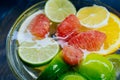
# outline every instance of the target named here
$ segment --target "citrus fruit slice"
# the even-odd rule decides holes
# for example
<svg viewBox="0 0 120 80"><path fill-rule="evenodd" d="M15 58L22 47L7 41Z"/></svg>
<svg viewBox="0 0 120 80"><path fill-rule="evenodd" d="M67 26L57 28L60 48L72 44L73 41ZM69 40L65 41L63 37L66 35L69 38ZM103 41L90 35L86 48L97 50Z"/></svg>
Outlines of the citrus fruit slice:
<svg viewBox="0 0 120 80"><path fill-rule="evenodd" d="M33 66L39 66L48 62L58 53L59 49L59 44L51 38L45 38L45 39L33 41L34 42L25 42L21 43L21 44L18 48L18 53L21 59L26 63Z"/></svg>
<svg viewBox="0 0 120 80"><path fill-rule="evenodd" d="M102 6L94 5L93 6L87 7L82 8L78 11L77 16L79 18L81 25L82 25L88 28L99 28L107 24L108 23L109 15L110 14L106 8Z"/></svg>
<svg viewBox="0 0 120 80"><path fill-rule="evenodd" d="M87 55L83 61L81 61L83 62L76 67L78 68L75 68L76 71L87 78L89 80L110 80L111 77L114 71L114 68L112 63L104 57L101 55L93 53L92 53L88 55Z"/></svg>
<svg viewBox="0 0 120 80"><path fill-rule="evenodd" d="M84 78L84 77L77 73L73 72L69 72L64 74L57 80L88 80Z"/></svg>
<svg viewBox="0 0 120 80"><path fill-rule="evenodd" d="M102 48L100 53L106 54L114 52L117 50L118 50L118 49L120 46L120 20L116 15L112 14L110 14L110 17L107 25L102 27L103 28L100 28L97 30L105 33L107 37L104 43L104 47L102 51Z"/></svg>
<svg viewBox="0 0 120 80"><path fill-rule="evenodd" d="M64 62L64 60L62 58L62 50L61 52L57 54L54 58L45 69L39 76L37 80L56 80L63 74L69 71L70 70L70 66Z"/></svg>
<svg viewBox="0 0 120 80"><path fill-rule="evenodd" d="M73 4L68 0L48 0L45 6L45 13L48 18L54 22L60 22L64 20L67 16L71 14L75 14L76 12L76 10Z"/></svg>
<svg viewBox="0 0 120 80"><path fill-rule="evenodd" d="M100 50L94 52L94 53L98 53L103 55L110 54L114 52L119 49L120 45L120 21L119 17L118 17L112 13L110 13L110 17L108 21L108 24L100 28L94 29L101 32L102 32L106 34L106 38L104 42L104 44L101 48ZM92 30L88 28L82 26L82 27L80 28L81 32Z"/></svg>

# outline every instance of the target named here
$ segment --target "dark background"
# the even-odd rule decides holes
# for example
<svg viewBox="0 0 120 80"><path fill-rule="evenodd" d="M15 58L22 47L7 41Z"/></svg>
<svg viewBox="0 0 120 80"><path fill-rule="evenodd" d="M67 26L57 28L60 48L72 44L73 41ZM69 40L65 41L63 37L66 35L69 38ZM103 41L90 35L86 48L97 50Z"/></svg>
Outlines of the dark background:
<svg viewBox="0 0 120 80"><path fill-rule="evenodd" d="M26 9L32 5L39 1L43 1L41 0L0 0L0 80L16 80L9 68L7 62L6 55L6 51L5 47L6 39L8 33L13 23L20 14ZM107 4L115 9L120 12L120 0L101 0L101 2L103 2Z"/></svg>

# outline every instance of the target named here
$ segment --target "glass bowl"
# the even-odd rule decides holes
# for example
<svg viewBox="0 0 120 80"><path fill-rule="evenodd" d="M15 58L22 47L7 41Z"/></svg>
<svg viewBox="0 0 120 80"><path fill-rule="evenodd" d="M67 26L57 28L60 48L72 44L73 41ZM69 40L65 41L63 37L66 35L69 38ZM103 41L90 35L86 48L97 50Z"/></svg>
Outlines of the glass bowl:
<svg viewBox="0 0 120 80"><path fill-rule="evenodd" d="M7 37L6 45L7 53L7 57L9 65L13 73L16 77L19 80L36 80L37 76L38 78L39 73L35 70L25 65L24 64L19 58L17 54L17 48L18 46L16 38L18 33L18 31L21 25L25 20L28 17L35 12L39 10L45 9L44 8L46 1L41 1L43 2L39 2L28 9L20 15L12 27ZM120 17L120 13L115 10L109 6L106 6L108 5L102 3L98 0L70 0L75 6L77 10L82 7L87 6L92 6L94 4L101 5L105 7L111 12L112 12L118 16ZM117 53L120 53L118 49Z"/></svg>

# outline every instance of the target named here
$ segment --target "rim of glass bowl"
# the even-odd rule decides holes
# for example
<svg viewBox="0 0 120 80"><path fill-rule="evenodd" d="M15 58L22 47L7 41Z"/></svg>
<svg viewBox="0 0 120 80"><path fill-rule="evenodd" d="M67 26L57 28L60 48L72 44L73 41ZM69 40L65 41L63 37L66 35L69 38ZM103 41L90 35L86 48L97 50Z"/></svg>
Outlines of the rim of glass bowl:
<svg viewBox="0 0 120 80"><path fill-rule="evenodd" d="M7 58L7 61L10 68L13 73L18 80L20 79L21 80L27 80L24 75L25 74L22 74L19 72L17 67L16 66L13 58L15 58L15 60L18 60L16 55L12 53L17 53L16 49L15 52L11 50L15 49L12 47L17 47L15 46L11 46L13 45L12 42L15 38L16 36L17 38L17 32L13 32L19 29L20 25L19 24L23 22L27 17L35 12L35 11L42 10L45 4L45 1L40 1L42 2L39 2L35 4L23 12L17 19L14 23L9 32L7 36L6 43ZM18 63L17 63L18 65L20 64ZM22 67L24 67L23 65Z"/></svg>
<svg viewBox="0 0 120 80"><path fill-rule="evenodd" d="M19 58L17 58L17 50L16 46L17 48L16 44L14 47L13 43L17 41L14 40L17 35L17 32L14 31L17 31L19 29L20 25L27 17L36 11L41 10L39 9L44 9L44 6L46 1L42 1L40 2L39 2L35 4L29 8L19 16L17 20L16 20L14 24L10 30L8 35L7 37L6 44L7 56L7 60L10 68L13 73L17 79L24 80L29 80L27 79L26 79L25 75L20 72L21 70L22 72L21 68L24 69L24 64L22 67L20 64L22 64L21 60L20 63L19 60ZM114 13L118 16L120 17L120 13L118 12L114 9L107 5L103 3L98 0L91 0L96 4L104 6L107 8L108 8L108 10ZM93 5L92 1L91 3L90 4L90 0L83 0L80 1L83 2L83 3L81 3L80 4ZM20 66L20 70L18 70L18 66L17 68L15 64L17 64L19 66ZM73 4L77 3L77 0L73 0ZM18 63L15 63L14 60L18 60L19 63ZM30 74L28 74L29 78L30 76ZM83 7L86 5L83 6L83 5L80 6ZM34 79L35 78L31 77L32 78ZM84 3L84 1L85 2L87 3ZM27 74L27 72L25 73Z"/></svg>

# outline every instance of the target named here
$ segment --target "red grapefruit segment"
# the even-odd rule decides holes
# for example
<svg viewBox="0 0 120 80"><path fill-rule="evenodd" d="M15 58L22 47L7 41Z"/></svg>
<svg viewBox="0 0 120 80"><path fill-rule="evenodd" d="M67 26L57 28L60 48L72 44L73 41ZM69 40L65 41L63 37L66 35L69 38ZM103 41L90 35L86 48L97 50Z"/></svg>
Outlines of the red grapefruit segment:
<svg viewBox="0 0 120 80"><path fill-rule="evenodd" d="M83 52L80 50L73 47L74 46L66 45L68 46L64 46L63 51L63 59L64 59L67 64L68 62L68 64L73 66L78 64L82 59L83 55Z"/></svg>
<svg viewBox="0 0 120 80"><path fill-rule="evenodd" d="M82 27L81 26L80 23L78 19L75 15L72 14L68 16L63 22L59 24L57 30L57 34L55 34L59 37L62 37L66 39L64 40L68 40L73 36L77 34L78 34L78 28Z"/></svg>
<svg viewBox="0 0 120 80"><path fill-rule="evenodd" d="M46 14L40 14L38 15L34 18L33 19L29 25L28 28L31 33L35 36L40 38L44 38L45 36L49 31L50 23L49 19L44 15Z"/></svg>
<svg viewBox="0 0 120 80"><path fill-rule="evenodd" d="M68 41L68 44L74 46L76 48L87 49L85 50L92 51L96 51L100 50L100 49L104 42L106 38L106 35L103 33L98 31L92 30L91 31L83 32L79 33L79 34L72 38Z"/></svg>

